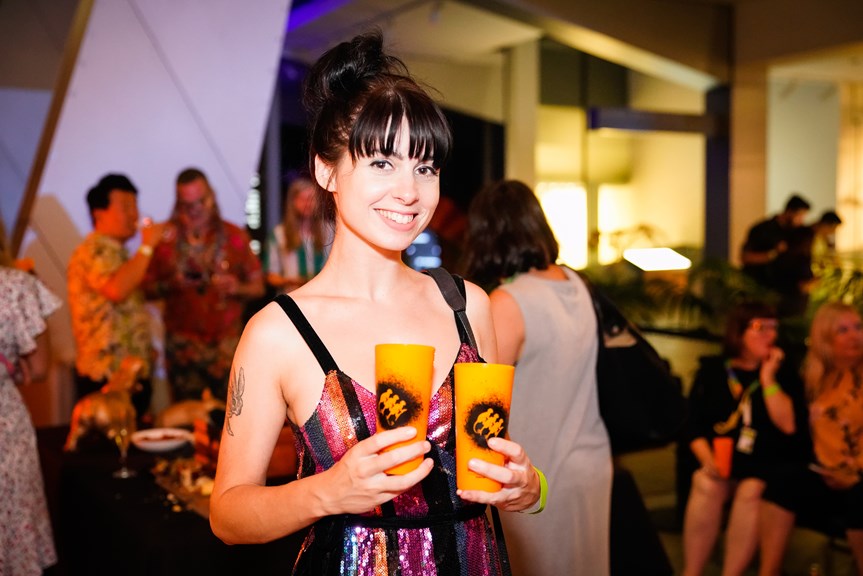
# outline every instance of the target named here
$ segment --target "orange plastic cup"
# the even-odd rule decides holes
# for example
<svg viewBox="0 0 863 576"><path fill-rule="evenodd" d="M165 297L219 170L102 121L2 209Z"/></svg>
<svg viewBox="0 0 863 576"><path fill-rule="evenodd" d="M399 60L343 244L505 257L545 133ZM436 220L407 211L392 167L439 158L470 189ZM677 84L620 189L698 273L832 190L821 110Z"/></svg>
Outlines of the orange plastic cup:
<svg viewBox="0 0 863 576"><path fill-rule="evenodd" d="M375 348L375 369L377 402L376 417L378 430L387 430L405 426L416 427L417 435L414 439L393 445L383 450L385 452L417 441L426 437L433 375L434 348L430 346L411 344L377 344ZM424 458L418 457L387 470L387 474L405 474L417 468Z"/></svg>
<svg viewBox="0 0 863 576"><path fill-rule="evenodd" d="M713 451L715 464L720 477L725 478L729 478L731 473L731 468L733 449L733 441L732 437L720 436L713 438Z"/></svg>
<svg viewBox="0 0 863 576"><path fill-rule="evenodd" d="M499 465L504 465L504 456L490 449L486 441L493 437L505 437L508 425L514 374L514 367L509 365L481 363L459 363L454 366L456 415L456 479L458 488L464 490L481 490L491 492L499 491L502 487L500 483L469 470L468 463L473 457Z"/></svg>

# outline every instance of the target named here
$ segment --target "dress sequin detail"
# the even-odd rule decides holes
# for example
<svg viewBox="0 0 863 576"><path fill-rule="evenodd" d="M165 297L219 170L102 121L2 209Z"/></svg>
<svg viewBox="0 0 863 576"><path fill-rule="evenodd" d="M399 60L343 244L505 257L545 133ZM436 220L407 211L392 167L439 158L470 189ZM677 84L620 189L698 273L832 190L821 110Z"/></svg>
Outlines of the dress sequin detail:
<svg viewBox="0 0 863 576"><path fill-rule="evenodd" d="M329 518L315 525L306 538L294 568L295 575L347 574L361 576L389 575L416 576L499 576L501 571L495 537L487 516L481 512L461 521L451 516L465 511L472 503L464 502L456 495L453 373L452 368L445 381L431 398L427 437L433 447L429 455L434 461L434 470L419 484L362 517L374 524L378 521L385 526L354 525L351 518ZM349 448L376 432L375 395L332 365L326 374L322 395L314 414L301 426L293 424L300 464L298 479L329 469ZM476 350L463 341L455 362L481 361ZM399 527L399 520L409 523L412 527ZM306 330L298 325L301 335Z"/></svg>

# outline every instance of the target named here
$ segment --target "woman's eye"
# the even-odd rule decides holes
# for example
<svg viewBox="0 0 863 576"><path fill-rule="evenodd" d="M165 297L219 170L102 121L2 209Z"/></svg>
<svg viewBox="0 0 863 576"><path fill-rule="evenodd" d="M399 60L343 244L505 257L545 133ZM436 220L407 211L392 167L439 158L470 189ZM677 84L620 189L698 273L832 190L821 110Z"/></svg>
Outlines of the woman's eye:
<svg viewBox="0 0 863 576"><path fill-rule="evenodd" d="M378 169L385 169L389 167L390 166L390 162L386 160L374 160L372 161L371 162L371 166Z"/></svg>
<svg viewBox="0 0 863 576"><path fill-rule="evenodd" d="M420 175L432 177L438 174L439 170L432 166L424 165L417 167L417 171Z"/></svg>

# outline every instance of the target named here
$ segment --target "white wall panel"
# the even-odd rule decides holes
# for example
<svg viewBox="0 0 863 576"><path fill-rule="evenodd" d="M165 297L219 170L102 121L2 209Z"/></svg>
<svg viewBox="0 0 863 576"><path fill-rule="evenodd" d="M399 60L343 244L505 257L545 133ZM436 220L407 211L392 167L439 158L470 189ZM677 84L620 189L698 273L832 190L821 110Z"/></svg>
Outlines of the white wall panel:
<svg viewBox="0 0 863 576"><path fill-rule="evenodd" d="M95 0L50 146L20 255L33 257L40 275L56 293L66 297L65 270L73 249L91 229L84 194L106 172L125 172L138 187L141 212L159 219L167 218L173 205L175 176L187 165L204 169L213 184L224 218L242 225L247 186L259 163L291 0ZM67 421L69 412L68 378L74 351L66 307L52 321L53 348L59 372L51 378L49 419Z"/></svg>

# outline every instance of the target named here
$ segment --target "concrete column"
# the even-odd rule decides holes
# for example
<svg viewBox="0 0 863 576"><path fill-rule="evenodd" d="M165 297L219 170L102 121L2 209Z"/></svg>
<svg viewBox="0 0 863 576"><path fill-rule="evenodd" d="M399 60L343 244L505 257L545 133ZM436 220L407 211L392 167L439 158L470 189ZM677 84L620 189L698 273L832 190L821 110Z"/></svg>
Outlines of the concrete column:
<svg viewBox="0 0 863 576"><path fill-rule="evenodd" d="M539 41L532 41L512 48L508 53L507 71L504 83L506 92L505 99L505 177L522 180L532 187L536 185L536 167L535 148L537 131L539 99Z"/></svg>
<svg viewBox="0 0 863 576"><path fill-rule="evenodd" d="M735 78L732 84L730 134L730 187L729 258L734 264L740 265L740 250L749 227L766 214L766 204L767 74L766 65L758 63L739 64L735 69Z"/></svg>

